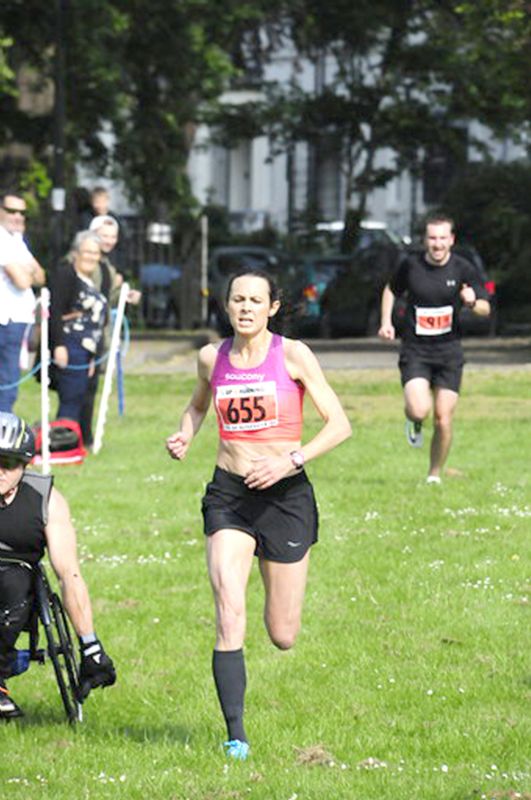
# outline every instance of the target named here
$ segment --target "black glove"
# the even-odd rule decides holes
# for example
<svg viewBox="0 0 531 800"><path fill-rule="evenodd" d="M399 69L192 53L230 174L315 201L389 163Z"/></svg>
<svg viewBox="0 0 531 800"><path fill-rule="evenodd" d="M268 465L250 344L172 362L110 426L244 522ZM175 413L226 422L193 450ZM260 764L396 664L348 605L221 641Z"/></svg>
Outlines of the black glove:
<svg viewBox="0 0 531 800"><path fill-rule="evenodd" d="M106 654L100 641L96 638L94 642L88 643L80 643L80 652L81 662L80 667L79 698L80 702L84 701L92 689L99 687L103 687L113 685L116 680L116 672L111 658Z"/></svg>

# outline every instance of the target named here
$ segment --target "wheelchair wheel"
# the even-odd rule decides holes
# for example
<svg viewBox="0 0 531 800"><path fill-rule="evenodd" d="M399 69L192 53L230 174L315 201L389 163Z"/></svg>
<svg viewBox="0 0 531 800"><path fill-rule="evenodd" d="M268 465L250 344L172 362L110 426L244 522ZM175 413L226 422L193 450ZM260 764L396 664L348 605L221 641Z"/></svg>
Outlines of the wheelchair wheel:
<svg viewBox="0 0 531 800"><path fill-rule="evenodd" d="M74 723L82 721L82 706L78 699L79 695L79 673L76 658L76 654L71 635L69 624L61 601L56 594L51 594L51 607L52 615L56 628L58 638L59 648L55 653L61 667L61 679L59 679L57 665L53 662L63 703L69 722Z"/></svg>
<svg viewBox="0 0 531 800"><path fill-rule="evenodd" d="M82 721L82 707L79 701L79 675L74 647L68 621L66 617L62 603L58 596L50 591L45 575L41 573L42 580L38 586L39 612L46 636L48 654L54 668L57 683L68 720L72 725Z"/></svg>

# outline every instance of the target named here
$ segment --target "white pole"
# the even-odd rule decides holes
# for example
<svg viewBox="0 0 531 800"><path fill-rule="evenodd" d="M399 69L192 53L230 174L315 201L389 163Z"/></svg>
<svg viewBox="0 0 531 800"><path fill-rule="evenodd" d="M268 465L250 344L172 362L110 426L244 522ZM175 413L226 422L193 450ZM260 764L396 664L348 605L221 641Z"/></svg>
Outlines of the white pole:
<svg viewBox="0 0 531 800"><path fill-rule="evenodd" d="M41 318L41 333L40 350L41 372L41 452L42 461L41 464L42 474L47 475L50 473L50 448L49 425L49 365L50 361L49 338L49 310L50 294L49 289L43 287L40 294Z"/></svg>
<svg viewBox="0 0 531 800"><path fill-rule="evenodd" d="M121 287L116 316L112 332L110 348L106 368L102 393L99 408L93 447L93 453L97 454L101 448L105 423L112 386L112 379L116 361L116 357L120 344L120 335L129 289L129 285L125 282Z"/></svg>
<svg viewBox="0 0 531 800"><path fill-rule="evenodd" d="M201 255L200 262L201 270L200 274L201 278L201 325L208 326L208 216L204 213L200 219L201 241Z"/></svg>

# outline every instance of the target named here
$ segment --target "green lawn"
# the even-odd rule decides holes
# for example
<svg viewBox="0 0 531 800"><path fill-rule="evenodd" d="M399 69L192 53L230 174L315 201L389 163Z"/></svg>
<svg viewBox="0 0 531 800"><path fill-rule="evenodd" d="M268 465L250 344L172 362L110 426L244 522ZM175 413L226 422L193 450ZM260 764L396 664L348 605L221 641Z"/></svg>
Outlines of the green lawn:
<svg viewBox="0 0 531 800"><path fill-rule="evenodd" d="M99 633L120 671L116 687L93 693L85 705L85 722L74 731L65 724L50 665L31 669L10 685L27 714L23 721L4 726L0 779L1 798L126 798L192 800L462 800L531 798L531 673L529 647L531 485L530 474L531 372L467 371L447 474L442 487L426 486L427 450L408 449L403 432L402 403L397 374L385 371L331 374L331 379L353 420L353 439L309 467L321 510L320 541L313 552L302 633L295 650L281 654L269 644L262 623L262 591L256 569L249 585L247 659L248 679L246 724L253 752L247 763L227 764L220 748L225 733L209 669L214 635L212 602L205 569L199 503L213 468L216 442L215 421L210 414L184 465L165 456L164 438L175 429L193 384L191 376L127 377L126 417L118 419L113 398L102 451L79 467L58 467L55 484L68 496L76 522L84 573L92 594ZM33 421L38 415L37 387L25 384L17 409ZM318 420L311 408L306 409L306 435L317 430Z"/></svg>

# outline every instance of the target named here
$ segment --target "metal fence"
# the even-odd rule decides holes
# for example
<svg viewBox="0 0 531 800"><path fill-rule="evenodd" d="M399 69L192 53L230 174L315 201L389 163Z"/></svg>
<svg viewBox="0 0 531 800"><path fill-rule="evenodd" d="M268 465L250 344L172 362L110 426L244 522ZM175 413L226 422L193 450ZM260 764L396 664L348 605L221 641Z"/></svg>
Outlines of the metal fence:
<svg viewBox="0 0 531 800"><path fill-rule="evenodd" d="M172 232L169 227L159 223L148 223L142 216L121 216L120 221L120 241L110 258L118 269L132 285L142 290L143 298L140 307L131 314L133 325L149 327L189 329L198 327L206 321L202 320L201 287L201 233L199 223L188 226L186 231ZM47 270L54 270L54 262L50 220L39 217L29 221L28 235L33 252ZM65 219L64 254L68 249L76 230L71 220ZM158 270L152 270L150 281L146 281L150 266L157 266Z"/></svg>

